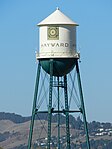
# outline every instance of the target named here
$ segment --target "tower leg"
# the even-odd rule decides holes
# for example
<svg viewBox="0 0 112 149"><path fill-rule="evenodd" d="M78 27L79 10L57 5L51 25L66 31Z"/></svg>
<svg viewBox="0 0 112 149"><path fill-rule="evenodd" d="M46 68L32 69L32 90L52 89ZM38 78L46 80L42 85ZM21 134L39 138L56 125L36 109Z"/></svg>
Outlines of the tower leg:
<svg viewBox="0 0 112 149"><path fill-rule="evenodd" d="M67 145L67 149L70 149L70 136L69 123L69 113L68 100L67 86L67 77L65 74L64 79L64 87L65 101L65 107L66 121L66 133Z"/></svg>
<svg viewBox="0 0 112 149"><path fill-rule="evenodd" d="M60 113L58 112L58 145L58 149L60 149ZM59 85L59 77L57 77L58 83L58 87L57 92L58 90L58 110L59 112L60 108L60 98Z"/></svg>
<svg viewBox="0 0 112 149"><path fill-rule="evenodd" d="M79 89L81 104L81 111L83 116L85 131L86 135L87 149L90 149L89 134L88 133L87 123L85 111L84 102L82 88L81 81L79 69L78 63L78 59L76 62L76 66L77 76Z"/></svg>
<svg viewBox="0 0 112 149"><path fill-rule="evenodd" d="M49 90L49 101L48 114L48 139L47 148L50 149L51 135L51 126L52 112L52 94L53 80L53 59L50 59L50 77Z"/></svg>
<svg viewBox="0 0 112 149"><path fill-rule="evenodd" d="M33 132L34 122L37 108L36 110L36 106L37 98L38 91L39 81L40 75L41 65L40 67L40 63L39 61L37 72L36 82L35 86L34 99L33 104L32 115L31 119L30 128L28 142L28 149L31 149L32 139Z"/></svg>

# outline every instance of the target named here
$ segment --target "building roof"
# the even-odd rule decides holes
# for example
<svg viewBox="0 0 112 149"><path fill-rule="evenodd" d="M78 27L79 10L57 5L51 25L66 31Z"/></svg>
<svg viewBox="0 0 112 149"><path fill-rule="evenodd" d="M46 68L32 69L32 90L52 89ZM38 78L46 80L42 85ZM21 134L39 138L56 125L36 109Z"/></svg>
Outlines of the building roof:
<svg viewBox="0 0 112 149"><path fill-rule="evenodd" d="M58 7L55 11L42 21L37 25L39 26L52 25L52 24L55 25L55 24L58 25L56 24L61 25L67 25L78 26L78 24L73 21L59 10L59 9Z"/></svg>

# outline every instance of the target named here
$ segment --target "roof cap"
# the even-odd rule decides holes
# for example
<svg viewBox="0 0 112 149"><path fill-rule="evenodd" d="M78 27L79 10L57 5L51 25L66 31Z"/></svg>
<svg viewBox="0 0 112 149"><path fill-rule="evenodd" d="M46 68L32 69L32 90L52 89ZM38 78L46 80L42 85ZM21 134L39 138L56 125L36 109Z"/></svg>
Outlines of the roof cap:
<svg viewBox="0 0 112 149"><path fill-rule="evenodd" d="M58 25L56 24L61 25L67 25L78 26L78 24L73 21L59 10L58 6L57 9L51 14L37 25L40 26L50 25L54 24L52 25Z"/></svg>

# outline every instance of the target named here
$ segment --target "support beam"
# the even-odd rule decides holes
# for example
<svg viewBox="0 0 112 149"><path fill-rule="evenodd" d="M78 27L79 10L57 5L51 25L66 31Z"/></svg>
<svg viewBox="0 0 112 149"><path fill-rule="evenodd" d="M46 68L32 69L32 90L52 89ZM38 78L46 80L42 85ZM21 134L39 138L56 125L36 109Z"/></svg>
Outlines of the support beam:
<svg viewBox="0 0 112 149"><path fill-rule="evenodd" d="M39 82L41 67L40 63L39 61L37 72L36 82L35 87L34 97L33 104L32 114L30 126L29 136L28 143L28 149L31 149L32 139L33 131L34 123L36 112L36 106L37 98L39 83Z"/></svg>
<svg viewBox="0 0 112 149"><path fill-rule="evenodd" d="M59 114L60 108L60 98L59 85L59 77L57 77L58 83L57 92L58 90L58 149L60 149L60 112Z"/></svg>
<svg viewBox="0 0 112 149"><path fill-rule="evenodd" d="M78 110L66 110L65 109L61 110L57 111L59 110L52 110L52 113L61 113L65 114L66 112L73 113L81 112L82 114L82 111ZM36 113L48 113L48 111L38 111L38 109Z"/></svg>
<svg viewBox="0 0 112 149"><path fill-rule="evenodd" d="M53 59L50 59L50 77L49 90L49 101L48 114L48 136L47 149L50 149L51 135L51 126L52 112L52 94L53 80Z"/></svg>
<svg viewBox="0 0 112 149"><path fill-rule="evenodd" d="M66 118L66 135L67 145L67 149L70 149L70 136L69 123L69 112L65 112ZM65 111L69 111L68 101L68 97L67 86L67 77L65 74L64 79L64 87L65 101Z"/></svg>
<svg viewBox="0 0 112 149"><path fill-rule="evenodd" d="M85 131L86 135L87 149L90 149L90 145L89 138L88 130L86 117L84 104L83 93L82 88L80 75L78 63L78 59L76 62L76 67L77 75L79 90L81 103L81 107L80 107L82 112L84 123Z"/></svg>

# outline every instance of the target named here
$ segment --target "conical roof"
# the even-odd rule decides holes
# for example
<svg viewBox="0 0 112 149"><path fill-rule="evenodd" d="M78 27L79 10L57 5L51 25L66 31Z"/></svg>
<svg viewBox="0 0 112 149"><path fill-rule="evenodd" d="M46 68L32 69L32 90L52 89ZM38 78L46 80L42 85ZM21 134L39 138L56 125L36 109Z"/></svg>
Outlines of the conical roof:
<svg viewBox="0 0 112 149"><path fill-rule="evenodd" d="M56 24L61 25L69 25L78 26L78 24L73 21L59 10L59 8L56 9L58 10L56 10L50 15L38 24L38 26L41 26L54 24L55 26L55 24L58 25Z"/></svg>

